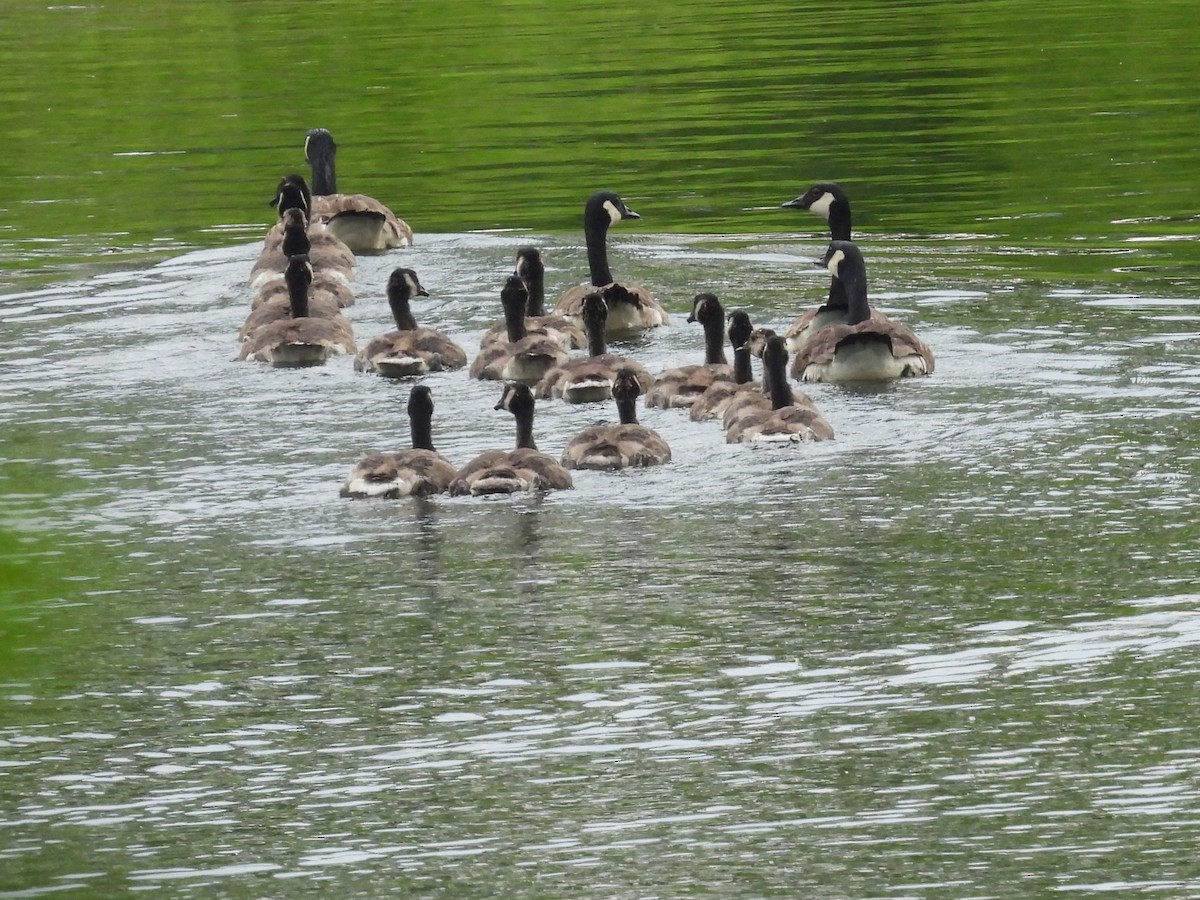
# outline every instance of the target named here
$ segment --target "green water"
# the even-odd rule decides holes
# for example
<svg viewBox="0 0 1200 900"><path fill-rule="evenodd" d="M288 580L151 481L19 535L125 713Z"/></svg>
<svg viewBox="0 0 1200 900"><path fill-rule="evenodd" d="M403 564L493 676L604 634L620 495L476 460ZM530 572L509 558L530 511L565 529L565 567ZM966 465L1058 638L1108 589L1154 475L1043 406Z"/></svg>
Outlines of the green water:
<svg viewBox="0 0 1200 900"><path fill-rule="evenodd" d="M15 0L0 7L0 122L5 193L0 208L0 896L156 894L216 896L647 896L976 897L1197 895L1198 730L1200 306L1195 128L1199 25L1188 3L655 4L166 2L45 5ZM250 296L245 284L279 175L303 170L303 132L318 124L339 139L339 186L383 198L417 229L414 249L361 261L351 316L359 342L389 325L381 290L393 265L412 264L432 295L418 314L475 349L517 245L545 247L551 292L583 278L580 206L594 188L616 188L644 218L612 230L614 269L655 287L676 323L630 348L652 371L697 359L699 336L681 315L701 288L779 328L824 294L822 222L779 205L819 179L848 187L875 303L916 328L939 353L936 376L877 392L813 387L838 439L777 455L724 445L716 429L664 410L642 416L672 442L674 464L654 473L579 476L574 492L518 502L347 503L336 490L359 452L402 443L404 387L353 373L347 361L290 374L236 362L234 338ZM511 438L492 386L446 372L432 378L439 449L456 461ZM603 412L539 403L536 437L551 452Z"/></svg>

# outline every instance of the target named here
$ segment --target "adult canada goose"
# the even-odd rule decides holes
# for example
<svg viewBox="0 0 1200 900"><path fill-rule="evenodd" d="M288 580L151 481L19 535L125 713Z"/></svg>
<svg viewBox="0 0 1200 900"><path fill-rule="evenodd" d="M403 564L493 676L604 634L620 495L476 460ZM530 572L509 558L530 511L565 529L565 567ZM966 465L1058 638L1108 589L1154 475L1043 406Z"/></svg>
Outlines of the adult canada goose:
<svg viewBox="0 0 1200 900"><path fill-rule="evenodd" d="M695 421L722 417L727 406L738 393L763 393L762 383L753 379L749 342L753 331L751 320L744 310L735 310L729 314L728 336L733 349L733 379L715 382L694 401L690 408L690 417Z"/></svg>
<svg viewBox="0 0 1200 900"><path fill-rule="evenodd" d="M727 443L744 442L783 443L830 439L834 436L833 429L816 408L811 399L804 395L804 403L796 403L793 390L788 383L786 370L788 355L784 339L772 332L766 339L762 355L764 384L768 392L765 403L732 407L725 414L724 421Z"/></svg>
<svg viewBox="0 0 1200 900"><path fill-rule="evenodd" d="M320 365L331 355L355 352L356 348L349 321L339 311L335 318L317 318L309 315L307 280L300 267L289 267L290 283L290 315L272 320L255 328L242 344L238 358L268 362L277 367L295 367Z"/></svg>
<svg viewBox="0 0 1200 900"><path fill-rule="evenodd" d="M493 450L482 453L459 470L449 487L451 495L471 495L504 494L535 490L567 489L573 487L571 475L561 464L548 455L537 450L533 437L534 399L527 385L515 381L505 385L500 401L496 404L495 409L504 409L513 415L516 423L516 448L511 451Z"/></svg>
<svg viewBox="0 0 1200 900"><path fill-rule="evenodd" d="M299 298L303 297L307 317L327 320L333 323L343 337L352 340L352 326L344 314L336 296L325 292L314 291L312 287L313 273L305 255L292 256L282 278L287 289L283 292L274 291L266 298L256 298L238 333L238 340L245 342L259 328L271 322L292 318Z"/></svg>
<svg viewBox="0 0 1200 900"><path fill-rule="evenodd" d="M529 384L537 383L554 367L569 360L568 350L542 332L526 332L527 288L522 279L515 274L508 277L501 291L501 301L504 311L506 331L505 339L483 340L478 354L472 363L469 374L475 379L517 381Z"/></svg>
<svg viewBox="0 0 1200 900"><path fill-rule="evenodd" d="M653 407L690 407L698 397L717 381L733 381L734 369L728 364L724 351L724 337L725 315L721 303L714 294L705 292L694 296L692 310L687 319L689 323L700 322L703 328L705 341L705 360L703 364L681 366L660 373L646 396L646 405Z"/></svg>
<svg viewBox="0 0 1200 900"><path fill-rule="evenodd" d="M637 423L636 402L641 390L636 374L632 369L625 367L617 371L612 388L612 396L616 402L620 424L593 426L585 429L569 441L562 454L562 464L569 469L591 469L612 470L630 467L640 467L663 464L671 460L671 450L666 441L655 431Z"/></svg>
<svg viewBox="0 0 1200 900"><path fill-rule="evenodd" d="M589 356L570 359L550 369L538 383L534 393L539 397L561 397L568 402L574 403L603 401L609 398L617 370L628 366L635 374L644 393L653 385L653 376L640 364L627 358L607 353L605 322L610 308L601 292L593 292L584 298L581 312L589 344ZM604 291L611 291L619 286L609 285Z"/></svg>
<svg viewBox="0 0 1200 900"><path fill-rule="evenodd" d="M350 249L321 223L313 221L311 217L311 194L303 176L289 175L282 177L270 204L279 208L279 218L265 236L262 250L251 271L250 285L257 288L266 280L282 271L288 257L300 253L308 254L319 271L327 271L348 282L354 280L357 261Z"/></svg>
<svg viewBox="0 0 1200 900"><path fill-rule="evenodd" d="M850 241L833 241L829 246L821 262L845 288L849 311L847 323L829 325L812 334L803 344L793 360L791 371L793 379L814 382L842 382L885 381L905 377L931 374L935 367L934 354L930 347L905 326L889 319L881 320L870 315L865 264L859 248Z"/></svg>
<svg viewBox="0 0 1200 900"><path fill-rule="evenodd" d="M640 215L628 208L620 196L610 191L599 191L591 196L585 204L583 221L590 273L590 284L577 285L566 290L559 298L554 309L555 313L580 319L583 297L615 282L608 262L607 235L609 226L625 219L639 219ZM644 286L625 282L624 286L629 295L610 299L624 301L622 305L612 307L606 328L611 333L634 331L667 324L669 320L667 313Z"/></svg>
<svg viewBox="0 0 1200 900"><path fill-rule="evenodd" d="M407 405L412 449L393 452L371 452L364 455L351 471L340 492L342 497L395 499L410 496L422 497L446 491L457 469L435 449L432 440L432 417L434 406L430 389L424 385L416 385L410 391Z"/></svg>
<svg viewBox="0 0 1200 900"><path fill-rule="evenodd" d="M357 355L354 364L356 370L376 373L388 377L404 377L463 367L467 361L466 353L457 343L436 329L418 326L412 313L410 302L416 296L429 296L412 269L399 266L391 273L387 287L387 297L397 328L371 339Z"/></svg>
<svg viewBox="0 0 1200 900"><path fill-rule="evenodd" d="M839 184L828 182L821 182L813 185L801 196L782 204L782 207L807 210L821 217L828 223L832 240L850 241L852 217L849 197ZM818 307L807 311L796 318L784 333L788 350L795 353L810 334L830 324L845 324L848 317L848 305L843 285L835 279L831 283L827 301ZM887 319L882 312L872 311L873 318Z"/></svg>
<svg viewBox="0 0 1200 900"><path fill-rule="evenodd" d="M565 316L555 315L546 315L544 307L544 266L539 249L532 247L524 247L517 250L514 274L524 283L527 293L524 328L527 334L541 334L568 350L586 347L586 336L580 325ZM503 318L500 323L492 327L481 339L481 345L495 341L508 342L507 320Z"/></svg>
<svg viewBox="0 0 1200 900"><path fill-rule="evenodd" d="M372 197L361 194L341 194L337 192L335 162L337 146L330 132L322 127L308 130L305 141L305 156L312 169L313 216L321 221L355 253L370 253L411 246L414 233L407 223L400 219L384 204Z"/></svg>

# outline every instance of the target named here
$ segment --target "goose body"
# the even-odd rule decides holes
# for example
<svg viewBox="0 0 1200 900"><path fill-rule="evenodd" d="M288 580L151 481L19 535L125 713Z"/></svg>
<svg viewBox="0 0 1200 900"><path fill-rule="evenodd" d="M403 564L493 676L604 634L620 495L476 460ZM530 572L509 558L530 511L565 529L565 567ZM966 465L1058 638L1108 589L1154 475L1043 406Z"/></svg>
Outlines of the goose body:
<svg viewBox="0 0 1200 900"><path fill-rule="evenodd" d="M717 297L711 293L701 293L694 297L692 310L687 319L688 323L699 322L704 329L705 345L705 360L703 364L688 365L667 370L659 374L646 397L646 406L688 408L709 388L717 381L733 381L734 369L727 362L723 349L725 318L724 310Z"/></svg>
<svg viewBox="0 0 1200 900"><path fill-rule="evenodd" d="M511 383L506 385L495 410L505 409L515 417L517 435L516 446L512 451L493 450L484 452L459 469L449 487L450 494L478 496L572 488L573 483L570 473L557 461L537 449L532 432L535 402L528 386L520 383Z"/></svg>
<svg viewBox="0 0 1200 900"><path fill-rule="evenodd" d="M371 452L364 455L350 472L340 492L341 496L352 498L379 498L394 499L411 496L423 497L446 491L456 472L455 467L435 450L432 440L433 396L426 385L417 385L410 391L407 408L410 425L411 449L394 452Z"/></svg>
<svg viewBox="0 0 1200 900"><path fill-rule="evenodd" d="M410 301L417 296L429 296L411 268L399 267L391 273L387 288L388 301L397 327L370 340L355 357L355 370L372 372L388 377L405 377L443 370L460 368L466 365L467 359L465 351L449 337L435 329L418 326L412 313Z"/></svg>
<svg viewBox="0 0 1200 900"><path fill-rule="evenodd" d="M608 261L607 234L610 225L628 219L639 219L640 215L628 208L618 194L608 191L599 191L591 196L585 204L583 223L589 264L590 283L569 288L559 297L554 309L554 313L577 319L581 318L583 299L590 294L615 283ZM610 334L635 331L668 324L670 317L646 287L624 281L625 294L611 296L609 301L613 303L606 326Z"/></svg>
<svg viewBox="0 0 1200 900"><path fill-rule="evenodd" d="M848 195L840 185L830 182L822 182L813 185L801 196L781 205L786 208L806 210L821 217L828 223L832 240L851 241L852 212ZM849 316L848 303L843 285L833 280L825 303L802 314L794 320L784 333L788 350L794 354L810 335L829 325L846 324ZM887 320L885 314L872 310L872 318Z"/></svg>
<svg viewBox="0 0 1200 900"><path fill-rule="evenodd" d="M763 402L732 407L725 413L724 422L727 443L790 443L831 439L834 435L833 430L807 395L803 395L803 401L797 404L795 393L788 384L786 371L788 355L784 339L772 333L766 340L763 355L764 382L767 392Z"/></svg>
<svg viewBox="0 0 1200 900"><path fill-rule="evenodd" d="M251 312L243 329L243 340L238 358L267 362L276 367L295 367L319 365L333 355L356 352L351 324L335 305L322 310L324 316L310 315L308 291L311 270L303 256L295 256L290 262L286 273L289 289L287 314L279 315L276 307L265 305ZM248 330L247 325L260 316L265 319Z"/></svg>
<svg viewBox="0 0 1200 900"><path fill-rule="evenodd" d="M307 184L300 175L290 175L281 179L271 203L279 208L279 219L265 236L262 250L251 271L249 282L251 286L257 288L282 272L289 257L301 253L308 256L316 271L339 279L348 284L355 278L356 259L348 247L321 224L310 221L311 197Z"/></svg>
<svg viewBox="0 0 1200 900"><path fill-rule="evenodd" d="M312 169L312 217L321 222L355 253L374 253L411 246L414 232L407 223L400 219L385 205L371 196L360 194L341 194L337 192L335 161L337 146L329 130L315 127L306 134L305 155Z"/></svg>
<svg viewBox="0 0 1200 900"><path fill-rule="evenodd" d="M850 241L832 241L821 263L844 288L850 312L847 323L827 326L806 339L793 359L791 373L795 379L812 382L876 382L930 374L935 370L935 359L932 349L909 328L891 320L871 317L868 303L866 269L860 250Z"/></svg>
<svg viewBox="0 0 1200 900"><path fill-rule="evenodd" d="M517 274L508 277L500 294L505 318L505 333L490 340L485 335L476 358L472 362L469 375L477 379L515 381L535 385L554 367L567 361L571 355L565 347L542 331L526 331L528 291L525 283Z"/></svg>
<svg viewBox="0 0 1200 900"><path fill-rule="evenodd" d="M525 247L518 250L514 275L522 281L527 291L527 299L524 316L524 329L527 335L541 335L558 344L567 350L587 347L585 333L578 323L562 315L546 315L544 307L544 266L539 249L532 247ZM505 318L483 335L481 346L493 342L509 342L507 319Z"/></svg>
<svg viewBox="0 0 1200 900"><path fill-rule="evenodd" d="M663 464L671 460L671 450L666 441L655 431L638 423L636 415L636 402L641 388L635 373L631 368L621 368L616 374L612 389L612 395L617 405L620 424L593 426L585 429L569 441L562 454L562 464L569 469L589 469L610 470Z"/></svg>
<svg viewBox="0 0 1200 900"><path fill-rule="evenodd" d="M593 292L585 298L581 312L589 343L589 356L570 359L550 369L537 384L534 392L539 398L560 397L570 403L599 402L612 396L612 389L617 370L628 367L640 383L643 393L652 387L654 379L642 365L630 359L607 353L606 340L606 319L609 307L599 292Z"/></svg>

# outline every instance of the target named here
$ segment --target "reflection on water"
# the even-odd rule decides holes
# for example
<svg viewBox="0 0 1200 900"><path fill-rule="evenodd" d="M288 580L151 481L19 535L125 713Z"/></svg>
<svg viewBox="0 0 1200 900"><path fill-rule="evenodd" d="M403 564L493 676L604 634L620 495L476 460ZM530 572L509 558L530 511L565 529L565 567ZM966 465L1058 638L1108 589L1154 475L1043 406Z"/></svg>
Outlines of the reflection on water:
<svg viewBox="0 0 1200 900"><path fill-rule="evenodd" d="M342 893L640 894L681 892L835 896L956 896L1114 890L1193 894L1197 761L1192 695L1200 617L1195 507L1196 300L979 283L965 290L923 280L932 252L894 239L879 248L871 279L882 307L916 326L939 352L937 376L876 391L812 386L838 440L776 452L724 444L716 427L664 409L642 415L672 443L674 463L648 472L579 473L576 489L539 498L351 503L336 491L361 451L404 444L406 386L354 373L345 359L311 371L277 371L233 359L254 246L189 254L164 265L6 297L0 309L15 339L5 345L6 492L0 515L20 535L51 535L64 557L29 551L6 645L11 661L0 695L4 890L324 892L332 878ZM800 264L820 246L767 237L641 237L614 250L677 311L708 284L764 325L782 326L824 286ZM472 346L497 314L495 285L525 235L433 235L404 256L433 294L422 317ZM492 410L498 387L442 372L432 376L438 449L458 461L511 436L511 423ZM630 349L654 371L696 358L701 335L682 318ZM363 261L352 318L359 335L387 327L382 288L395 256ZM603 412L543 401L535 437L550 453ZM571 237L538 236L561 284L582 264Z"/></svg>

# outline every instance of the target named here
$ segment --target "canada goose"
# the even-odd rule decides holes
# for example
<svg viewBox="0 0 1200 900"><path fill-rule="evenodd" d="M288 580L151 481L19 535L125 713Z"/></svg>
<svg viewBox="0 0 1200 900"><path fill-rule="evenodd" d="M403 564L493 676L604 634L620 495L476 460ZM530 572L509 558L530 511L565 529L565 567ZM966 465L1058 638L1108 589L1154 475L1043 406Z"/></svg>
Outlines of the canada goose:
<svg viewBox="0 0 1200 900"><path fill-rule="evenodd" d="M554 367L569 360L569 353L562 345L540 332L527 333L525 325L528 291L522 279L515 274L508 277L501 291L501 302L504 310L507 340L483 340L469 371L470 377L478 379L516 381L529 384L537 383Z"/></svg>
<svg viewBox="0 0 1200 900"><path fill-rule="evenodd" d="M313 247L306 228L306 220L301 209L295 207L287 209L281 219L283 226L283 237L273 248L265 246L251 274L251 282L258 285L258 292L252 303L253 307L277 294L287 293L286 280L283 276L289 262L295 256L305 256L314 271L310 288L310 297L319 291L334 295L338 305L344 308L353 305L355 297L349 281L353 274L353 256L337 241L338 249L332 255L328 247ZM348 266L343 264L340 254L345 254L345 259L350 261Z"/></svg>
<svg viewBox="0 0 1200 900"><path fill-rule="evenodd" d="M653 407L690 407L698 397L717 381L731 381L735 375L733 369L727 362L723 347L725 318L723 307L715 294L705 292L694 296L692 310L687 319L689 323L700 322L704 330L705 346L705 362L701 365L687 365L667 370L658 375L646 398L646 405Z"/></svg>
<svg viewBox="0 0 1200 900"><path fill-rule="evenodd" d="M640 467L663 464L671 460L671 450L666 441L655 431L637 423L636 404L641 388L635 372L626 366L617 371L612 388L612 394L617 406L620 424L593 426L585 429L569 441L562 454L562 464L569 469L590 469L613 470L628 467Z"/></svg>
<svg viewBox="0 0 1200 900"><path fill-rule="evenodd" d="M435 329L418 326L411 311L410 300L416 296L429 296L412 269L399 266L391 273L387 286L387 297L397 328L371 339L355 358L354 365L357 371L374 372L387 377L404 377L423 374L427 372L461 368L467 364L466 352L446 335Z"/></svg>
<svg viewBox="0 0 1200 900"><path fill-rule="evenodd" d="M258 287L265 281L281 272L289 256L299 253L308 253L316 269L336 276L347 282L354 280L357 261L348 247L322 224L311 219L311 193L303 177L295 174L282 177L270 203L279 209L279 218L265 236L262 249L252 269L249 281L252 287Z"/></svg>
<svg viewBox="0 0 1200 900"><path fill-rule="evenodd" d="M277 367L294 367L320 365L331 355L356 352L350 322L339 311L334 318L317 318L309 315L307 266L288 266L290 315L268 321L254 329L242 344L238 358L268 362Z"/></svg>
<svg viewBox="0 0 1200 900"><path fill-rule="evenodd" d="M371 452L363 455L350 473L340 491L340 496L354 498L380 498L395 499L410 496L421 497L444 492L455 476L456 468L435 450L432 440L432 417L434 406L430 389L423 384L411 388L407 404L412 449L393 452Z"/></svg>
<svg viewBox="0 0 1200 900"><path fill-rule="evenodd" d="M786 371L788 354L784 338L772 333L766 339L762 355L764 384L768 392L764 402L728 408L724 418L726 441L730 443L747 442L781 443L830 439L834 437L833 429L805 394L803 403L797 403L793 389L788 384Z"/></svg>
<svg viewBox="0 0 1200 900"><path fill-rule="evenodd" d="M749 342L753 331L751 320L744 310L735 310L729 314L728 336L733 349L732 380L716 381L694 400L690 408L690 417L696 421L722 417L725 409L734 397L740 393L755 392L761 395L763 391L761 382L753 380Z"/></svg>
<svg viewBox="0 0 1200 900"><path fill-rule="evenodd" d="M639 219L640 215L628 208L616 192L600 191L591 196L585 204L583 221L590 273L590 284L577 285L566 290L559 298L554 309L555 313L574 318L580 318L583 300L585 296L614 282L608 261L607 234L609 226L625 219ZM644 286L624 282L628 297L613 297L625 301L621 306L611 308L607 328L610 333L638 330L667 324L669 320L667 313Z"/></svg>
<svg viewBox="0 0 1200 900"><path fill-rule="evenodd" d="M308 130L304 146L306 158L312 169L313 217L321 221L355 253L371 253L410 246L413 238L413 230L386 206L374 198L363 194L338 194L336 183L335 160L337 146L330 132L322 127Z"/></svg>
<svg viewBox="0 0 1200 900"><path fill-rule="evenodd" d="M586 335L578 324L565 316L555 315L546 315L544 308L544 266L539 249L532 247L524 247L517 250L514 274L524 283L528 297L525 310L525 330L527 334L541 334L568 350L586 347ZM508 342L507 321L503 320L485 333L481 341L481 346L492 341Z"/></svg>
<svg viewBox="0 0 1200 900"><path fill-rule="evenodd" d="M793 361L791 371L792 377L802 381L819 382L887 381L902 377L932 374L935 367L934 354L930 347L905 326L889 319L881 320L871 316L868 301L866 269L860 249L850 241L832 241L819 265L824 265L845 289L849 310L846 324L832 324L814 333L804 342Z"/></svg>
<svg viewBox="0 0 1200 900"><path fill-rule="evenodd" d="M494 408L507 410L513 415L516 423L516 448L511 451L498 450L486 451L459 469L449 487L451 495L479 495L511 493L534 490L568 489L574 486L571 475L561 464L548 455L537 450L532 431L535 402L528 386L518 382L505 384L501 398Z"/></svg>
<svg viewBox="0 0 1200 900"><path fill-rule="evenodd" d="M289 259L288 267L283 274L285 292L274 291L264 299L256 298L238 333L238 341L246 341L259 327L275 321L293 318L297 296L303 296L307 311L303 314L310 318L332 321L344 338L352 339L352 328L335 296L325 292L317 292L312 289L313 271L305 256L295 255Z"/></svg>
<svg viewBox="0 0 1200 900"><path fill-rule="evenodd" d="M813 185L801 196L782 204L783 208L795 208L809 211L823 218L829 225L832 240L851 241L851 209L849 197L839 184L828 182L821 182ZM848 306L843 285L835 279L831 283L827 302L802 314L793 321L784 334L788 350L793 353L797 351L810 334L830 324L845 324L848 316ZM872 317L887 320L883 313L872 310Z"/></svg>
<svg viewBox="0 0 1200 900"><path fill-rule="evenodd" d="M642 365L629 359L607 353L605 323L611 305L606 304L603 293L594 291L584 298L581 312L589 343L589 356L571 358L549 370L536 386L535 393L537 397L561 397L568 402L574 403L602 401L610 397L614 378L618 369L628 367L634 372L644 393L652 386L654 379ZM610 291L620 286L610 285L603 290Z"/></svg>

